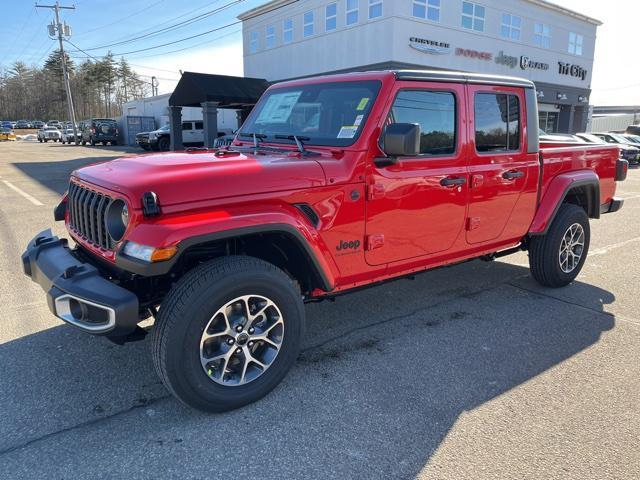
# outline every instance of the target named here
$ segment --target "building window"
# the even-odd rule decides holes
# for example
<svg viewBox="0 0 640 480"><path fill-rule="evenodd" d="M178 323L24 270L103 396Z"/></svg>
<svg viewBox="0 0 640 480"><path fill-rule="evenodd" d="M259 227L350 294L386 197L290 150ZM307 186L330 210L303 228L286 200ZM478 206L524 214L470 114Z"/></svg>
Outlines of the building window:
<svg viewBox="0 0 640 480"><path fill-rule="evenodd" d="M358 4L359 0L346 0L346 25L352 25L358 23Z"/></svg>
<svg viewBox="0 0 640 480"><path fill-rule="evenodd" d="M454 94L447 92L424 91L426 90L414 91L405 90L398 93L390 113L390 123L410 123L420 125L420 154L427 155L452 155L456 149L456 103Z"/></svg>
<svg viewBox="0 0 640 480"><path fill-rule="evenodd" d="M373 19L381 17L383 12L383 4L382 0L369 0L369 19Z"/></svg>
<svg viewBox="0 0 640 480"><path fill-rule="evenodd" d="M413 0L413 17L421 18L437 22L441 21L440 20L440 12L441 0Z"/></svg>
<svg viewBox="0 0 640 480"><path fill-rule="evenodd" d="M533 41L534 45L544 48L549 49L551 40L551 33L550 28L548 25L536 23L534 29L534 37Z"/></svg>
<svg viewBox="0 0 640 480"><path fill-rule="evenodd" d="M475 96L475 131L476 151L481 152L504 151L512 151L520 149L520 106L519 98L514 95L487 93L482 93Z"/></svg>
<svg viewBox="0 0 640 480"><path fill-rule="evenodd" d="M568 49L569 53L577 55L582 55L583 49L583 36L572 32L569 35L569 47Z"/></svg>
<svg viewBox="0 0 640 480"><path fill-rule="evenodd" d="M471 2L463 1L462 6L462 27L468 29L480 32L484 32L485 14L485 7Z"/></svg>
<svg viewBox="0 0 640 480"><path fill-rule="evenodd" d="M293 20L291 19L287 19L283 21L283 43L291 43L293 40Z"/></svg>
<svg viewBox="0 0 640 480"><path fill-rule="evenodd" d="M259 37L258 32L251 32L250 37L250 52L255 54L258 50L259 46Z"/></svg>
<svg viewBox="0 0 640 480"><path fill-rule="evenodd" d="M326 18L325 27L325 31L331 31L337 29L337 3L331 3L326 6L325 13Z"/></svg>
<svg viewBox="0 0 640 480"><path fill-rule="evenodd" d="M266 29L265 45L267 49L274 48L275 44L275 27L273 26L267 26Z"/></svg>
<svg viewBox="0 0 640 480"><path fill-rule="evenodd" d="M303 24L303 37L311 37L314 33L314 11L309 12L305 13L303 19L304 19Z"/></svg>
<svg viewBox="0 0 640 480"><path fill-rule="evenodd" d="M521 37L521 18L517 16L507 13L503 13L502 17L501 32L501 36L508 39L515 40L519 41Z"/></svg>

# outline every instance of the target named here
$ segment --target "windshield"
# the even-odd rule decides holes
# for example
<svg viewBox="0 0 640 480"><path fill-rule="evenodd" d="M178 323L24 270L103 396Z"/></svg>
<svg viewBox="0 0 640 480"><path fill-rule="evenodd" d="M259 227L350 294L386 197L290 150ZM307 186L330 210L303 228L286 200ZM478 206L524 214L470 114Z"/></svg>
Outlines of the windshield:
<svg viewBox="0 0 640 480"><path fill-rule="evenodd" d="M271 90L263 96L240 131L240 136L260 135L262 140L270 142L287 143L295 143L292 139L283 139L278 137L295 135L308 144L332 146L350 146L357 140L375 101L381 85L380 81L355 81L314 84Z"/></svg>
<svg viewBox="0 0 640 480"><path fill-rule="evenodd" d="M629 140L628 140L620 135L614 134L609 134L616 142L621 143L629 143Z"/></svg>
<svg viewBox="0 0 640 480"><path fill-rule="evenodd" d="M588 142L601 144L606 143L605 141L598 137L594 135L588 134L583 134L578 136Z"/></svg>

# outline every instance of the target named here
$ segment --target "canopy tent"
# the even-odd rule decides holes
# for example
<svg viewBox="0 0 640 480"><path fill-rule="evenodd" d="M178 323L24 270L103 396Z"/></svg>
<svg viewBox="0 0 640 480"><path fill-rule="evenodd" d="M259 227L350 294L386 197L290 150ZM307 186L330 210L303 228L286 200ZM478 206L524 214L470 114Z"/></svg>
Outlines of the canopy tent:
<svg viewBox="0 0 640 480"><path fill-rule="evenodd" d="M217 121L217 112L218 108L234 109L239 111L238 119L239 127L246 114L257 102L260 97L270 85L265 79L250 78L189 72L184 72L169 100L171 139L171 150L182 150L181 107L203 107L203 113L205 140L205 146L212 147L218 136Z"/></svg>

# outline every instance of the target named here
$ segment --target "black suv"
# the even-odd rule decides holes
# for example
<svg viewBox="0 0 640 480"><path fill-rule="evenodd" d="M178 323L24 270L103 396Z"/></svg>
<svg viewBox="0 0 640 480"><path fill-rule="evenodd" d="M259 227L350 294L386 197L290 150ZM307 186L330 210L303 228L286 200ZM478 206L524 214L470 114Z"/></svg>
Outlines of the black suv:
<svg viewBox="0 0 640 480"><path fill-rule="evenodd" d="M82 145L86 145L88 143L93 146L98 143L116 145L118 144L118 129L116 121L112 119L104 119L96 118L80 122L79 127L80 132L79 134Z"/></svg>

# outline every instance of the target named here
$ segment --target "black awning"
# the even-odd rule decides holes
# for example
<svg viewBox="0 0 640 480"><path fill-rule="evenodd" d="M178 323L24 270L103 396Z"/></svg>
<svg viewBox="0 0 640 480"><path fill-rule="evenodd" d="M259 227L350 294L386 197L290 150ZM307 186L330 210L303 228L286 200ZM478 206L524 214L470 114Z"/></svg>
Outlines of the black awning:
<svg viewBox="0 0 640 480"><path fill-rule="evenodd" d="M270 85L265 79L260 79L189 72L184 72L169 101L169 106L200 107L202 102L209 101L219 102L219 108L239 108L255 105L260 97Z"/></svg>

